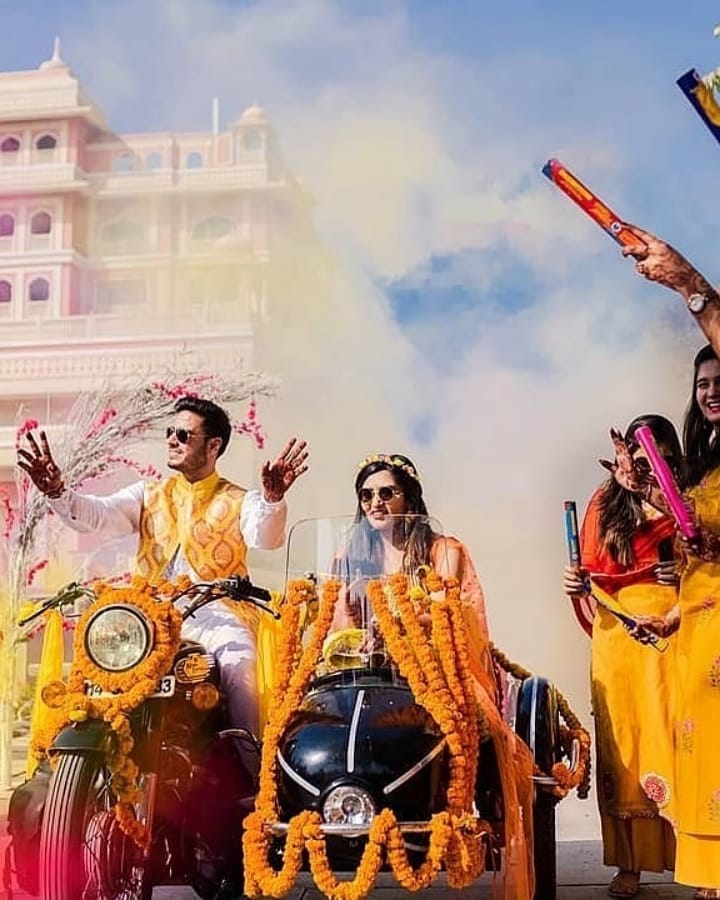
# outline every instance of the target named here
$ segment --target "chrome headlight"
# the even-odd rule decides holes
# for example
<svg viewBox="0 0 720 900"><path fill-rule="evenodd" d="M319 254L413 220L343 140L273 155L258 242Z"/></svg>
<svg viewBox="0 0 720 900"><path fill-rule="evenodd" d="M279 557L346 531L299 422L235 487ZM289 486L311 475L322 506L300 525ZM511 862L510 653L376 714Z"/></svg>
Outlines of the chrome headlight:
<svg viewBox="0 0 720 900"><path fill-rule="evenodd" d="M330 791L323 805L323 818L326 823L331 824L362 826L369 826L372 822L375 815L375 805L369 793L360 787L353 785L344 785Z"/></svg>
<svg viewBox="0 0 720 900"><path fill-rule="evenodd" d="M125 671L137 665L148 653L151 643L151 632L149 624L141 612L133 606L116 605L103 608L90 618L84 636L85 647L90 660L100 668L113 672Z"/></svg>

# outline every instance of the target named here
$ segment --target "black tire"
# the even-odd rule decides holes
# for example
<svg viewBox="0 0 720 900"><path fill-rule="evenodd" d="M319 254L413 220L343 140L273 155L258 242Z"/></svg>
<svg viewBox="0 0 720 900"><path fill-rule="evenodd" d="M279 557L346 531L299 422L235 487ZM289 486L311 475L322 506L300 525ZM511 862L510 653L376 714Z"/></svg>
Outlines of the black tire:
<svg viewBox="0 0 720 900"><path fill-rule="evenodd" d="M85 753L74 752L62 754L51 780L44 814L40 846L40 896L46 900L77 900L82 896L86 881L83 863L82 843L91 789L100 774L98 756Z"/></svg>
<svg viewBox="0 0 720 900"><path fill-rule="evenodd" d="M102 758L94 753L76 751L62 754L50 782L41 832L39 871L41 900L81 900L87 885L88 877L84 863L84 849L86 830L89 818L98 808L97 786L103 775ZM143 877L141 887L114 895L123 900L150 900L152 888L147 886ZM112 900L102 891L98 891L98 900Z"/></svg>
<svg viewBox="0 0 720 900"><path fill-rule="evenodd" d="M533 812L534 855L535 887L534 900L555 900L557 881L556 848L556 825L555 816L556 798L552 795L544 792L537 788Z"/></svg>

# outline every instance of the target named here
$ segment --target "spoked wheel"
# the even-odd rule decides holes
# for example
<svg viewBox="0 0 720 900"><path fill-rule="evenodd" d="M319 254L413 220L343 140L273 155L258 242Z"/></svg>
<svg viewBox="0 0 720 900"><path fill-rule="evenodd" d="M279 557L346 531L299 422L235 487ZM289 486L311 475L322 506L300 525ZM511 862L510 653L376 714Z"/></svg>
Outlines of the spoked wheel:
<svg viewBox="0 0 720 900"><path fill-rule="evenodd" d="M51 780L43 820L40 848L40 896L45 900L150 900L152 888L148 883L142 852L120 830L113 810L114 802L109 785L109 775L98 754L83 752L62 753Z"/></svg>

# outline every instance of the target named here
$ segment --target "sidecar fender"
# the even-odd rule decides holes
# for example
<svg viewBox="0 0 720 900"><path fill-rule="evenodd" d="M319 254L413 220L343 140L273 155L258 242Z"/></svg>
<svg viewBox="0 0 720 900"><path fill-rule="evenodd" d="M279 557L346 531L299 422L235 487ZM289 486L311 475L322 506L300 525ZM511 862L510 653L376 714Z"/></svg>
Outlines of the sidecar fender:
<svg viewBox="0 0 720 900"><path fill-rule="evenodd" d="M559 715L555 688L547 679L533 676L523 680L518 691L516 704L515 728L516 732L528 746L538 767L545 773L549 774L553 766L558 760L558 737Z"/></svg>
<svg viewBox="0 0 720 900"><path fill-rule="evenodd" d="M63 728L55 738L51 747L51 752L87 751L92 752L104 753L109 749L110 739L110 729L106 723L96 720L91 720Z"/></svg>

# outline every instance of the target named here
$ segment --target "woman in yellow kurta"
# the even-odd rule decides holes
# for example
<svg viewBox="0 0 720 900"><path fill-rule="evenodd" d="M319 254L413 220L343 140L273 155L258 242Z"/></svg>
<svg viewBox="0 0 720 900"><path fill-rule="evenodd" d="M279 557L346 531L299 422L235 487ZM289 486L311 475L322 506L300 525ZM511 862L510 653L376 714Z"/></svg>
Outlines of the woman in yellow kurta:
<svg viewBox="0 0 720 900"><path fill-rule="evenodd" d="M685 422L684 434L689 488L688 496L702 534L699 542L687 548L685 564L681 576L678 608L665 616L662 623L644 623L658 633L667 635L680 626L675 639L678 669L675 726L676 746L674 771L660 773L669 799L668 812L675 824L677 836L676 880L682 883L701 886L695 897L720 897L720 756L718 752L718 738L720 734L720 443L717 438L720 427L720 362L711 346L706 346L695 356L693 394Z"/></svg>
<svg viewBox="0 0 720 900"><path fill-rule="evenodd" d="M605 865L619 867L608 888L610 896L631 897L638 893L641 870L657 872L673 868L675 847L672 829L642 789L641 780L672 766L672 744L670 695L675 663L672 648L663 653L634 640L616 617L601 607L596 610L592 626L591 691L596 734L598 806L600 811ZM631 616L664 616L678 600L673 561L660 561L672 556L674 525L671 518L658 512L613 478L596 490L587 507L581 531L581 553L584 572L568 566L565 575L565 592L576 599L586 573ZM641 424L649 425L661 449L678 469L682 454L674 425L661 416L646 416L633 420L624 437L638 467L642 451L632 437Z"/></svg>

